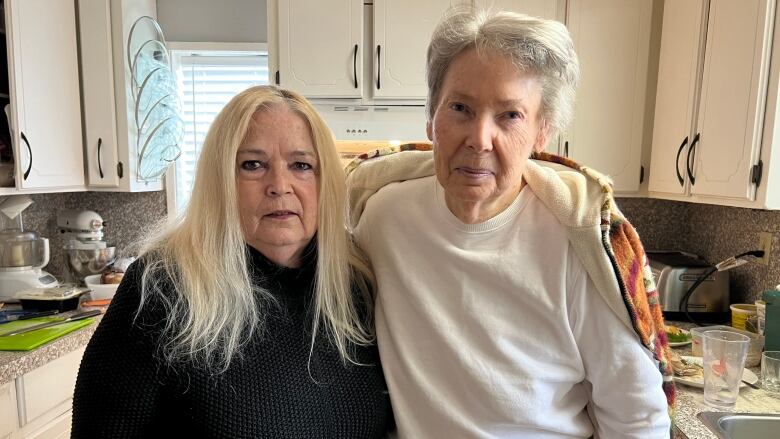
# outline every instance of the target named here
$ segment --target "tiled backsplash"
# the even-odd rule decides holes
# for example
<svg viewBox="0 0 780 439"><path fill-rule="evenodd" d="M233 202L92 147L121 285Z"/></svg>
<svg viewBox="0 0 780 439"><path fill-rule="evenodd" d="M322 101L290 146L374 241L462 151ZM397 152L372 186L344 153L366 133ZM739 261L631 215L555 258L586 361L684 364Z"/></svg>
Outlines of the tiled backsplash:
<svg viewBox="0 0 780 439"><path fill-rule="evenodd" d="M780 211L767 211L642 198L620 198L618 204L638 232L647 250L682 250L700 255L710 262L715 263L741 252L757 249L760 232L767 231L773 233L773 248L768 267L753 262L731 270L731 301L752 303L763 291L780 283ZM165 192L123 193L92 192L31 195L34 202L24 213L25 226L50 239L51 259L46 269L60 276L66 269L62 235L56 226L56 213L64 209L84 209L97 211L106 221L106 241L117 246L120 257L138 254L136 244L148 235L152 226L165 218L166 212Z"/></svg>
<svg viewBox="0 0 780 439"><path fill-rule="evenodd" d="M146 237L151 227L166 217L166 200L164 191L140 193L88 192L41 194L31 195L34 203L23 212L24 226L39 233L50 240L51 254L50 261L45 269L60 278L67 270L64 249L63 251L64 239L56 224L56 216L58 212L67 209L92 210L100 214L106 223L104 240L117 247L118 256L123 257L138 254L133 244Z"/></svg>
<svg viewBox="0 0 780 439"><path fill-rule="evenodd" d="M751 250L758 250L760 232L771 232L773 236L772 250L768 266L752 262L729 271L731 278L731 303L751 303L760 297L761 292L780 283L780 211L770 211L640 198L620 198L617 203L631 223L635 226L647 250L682 250L700 255L711 263L717 263L731 256Z"/></svg>

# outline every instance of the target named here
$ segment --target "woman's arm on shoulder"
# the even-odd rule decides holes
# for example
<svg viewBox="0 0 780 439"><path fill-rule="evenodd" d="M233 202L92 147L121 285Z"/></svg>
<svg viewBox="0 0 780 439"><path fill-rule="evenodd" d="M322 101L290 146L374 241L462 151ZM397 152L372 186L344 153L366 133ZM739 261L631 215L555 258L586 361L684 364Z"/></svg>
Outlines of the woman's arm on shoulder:
<svg viewBox="0 0 780 439"><path fill-rule="evenodd" d="M164 321L164 311L148 302L136 320L136 315L140 302L143 265L136 261L128 270L109 308L88 344L79 369L73 405L72 437L142 437L159 414L161 391L159 363L156 358L157 340L152 328L144 326L145 322Z"/></svg>

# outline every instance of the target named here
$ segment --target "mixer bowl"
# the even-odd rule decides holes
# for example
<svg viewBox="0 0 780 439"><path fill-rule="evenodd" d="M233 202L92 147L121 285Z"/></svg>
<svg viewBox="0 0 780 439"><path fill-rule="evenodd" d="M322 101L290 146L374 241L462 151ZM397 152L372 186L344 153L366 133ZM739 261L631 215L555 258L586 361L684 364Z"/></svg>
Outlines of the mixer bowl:
<svg viewBox="0 0 780 439"><path fill-rule="evenodd" d="M103 270L114 262L116 258L116 247L108 247L101 249L66 249L69 272L81 282L87 276L101 273Z"/></svg>

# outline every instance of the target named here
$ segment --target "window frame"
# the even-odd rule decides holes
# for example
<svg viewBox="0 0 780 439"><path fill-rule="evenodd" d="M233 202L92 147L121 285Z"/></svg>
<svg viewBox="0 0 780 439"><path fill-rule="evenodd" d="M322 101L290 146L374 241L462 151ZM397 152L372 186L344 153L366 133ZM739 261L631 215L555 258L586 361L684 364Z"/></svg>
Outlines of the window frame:
<svg viewBox="0 0 780 439"><path fill-rule="evenodd" d="M179 67L179 57L183 56L180 52L259 52L269 56L267 43L222 42L174 42L168 41L167 45L172 71L177 72ZM166 208L168 220L173 221L179 214L176 197L177 180L176 173L176 165L174 164L168 168L165 175ZM271 83L271 79L269 75L269 83ZM268 63L270 65L270 59Z"/></svg>

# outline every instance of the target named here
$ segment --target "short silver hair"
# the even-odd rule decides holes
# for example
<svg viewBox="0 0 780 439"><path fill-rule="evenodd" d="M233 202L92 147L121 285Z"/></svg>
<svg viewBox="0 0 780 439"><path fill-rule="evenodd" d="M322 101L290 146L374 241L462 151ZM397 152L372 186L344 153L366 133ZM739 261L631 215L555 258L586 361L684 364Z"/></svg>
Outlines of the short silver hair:
<svg viewBox="0 0 780 439"><path fill-rule="evenodd" d="M503 11L495 12L483 10L477 11L470 7L454 7L449 10L433 32L427 53L427 81L428 87L427 114L429 121L433 120L445 74L453 61L462 51L473 47L480 53L491 51L507 57L518 70L538 75L542 86L542 97L540 116L546 123L551 137L565 130L572 118L575 94L580 75L579 63L569 32L562 23L521 14Z"/></svg>

